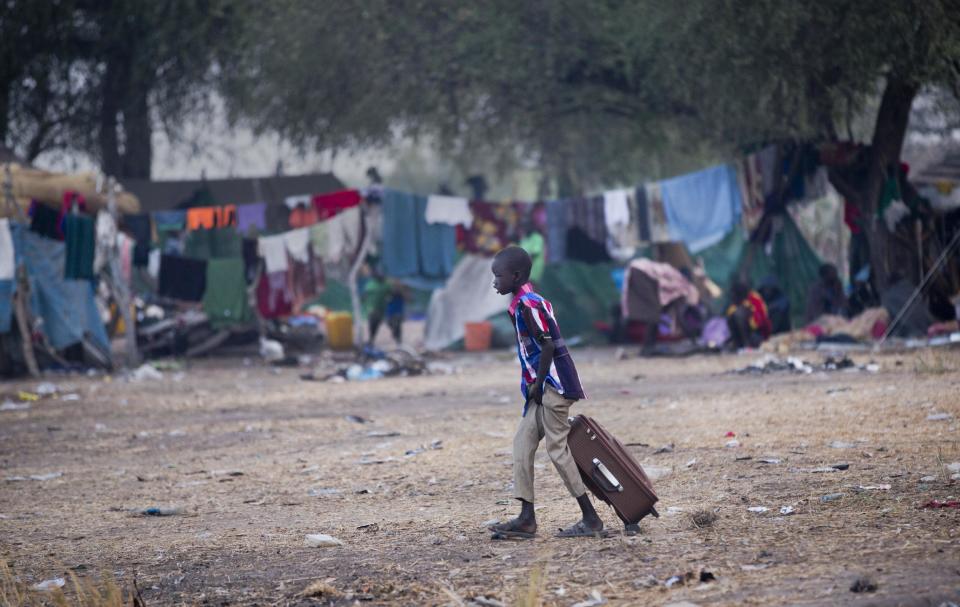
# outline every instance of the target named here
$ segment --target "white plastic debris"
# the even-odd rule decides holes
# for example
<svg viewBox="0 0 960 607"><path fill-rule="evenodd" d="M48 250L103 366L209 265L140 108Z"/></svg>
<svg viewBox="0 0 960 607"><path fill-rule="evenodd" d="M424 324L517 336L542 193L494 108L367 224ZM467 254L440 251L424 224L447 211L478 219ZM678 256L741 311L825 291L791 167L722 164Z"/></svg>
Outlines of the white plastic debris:
<svg viewBox="0 0 960 607"><path fill-rule="evenodd" d="M579 602L574 604L573 607L594 607L606 604L606 600L602 596L598 590L592 590L587 600Z"/></svg>
<svg viewBox="0 0 960 607"><path fill-rule="evenodd" d="M63 401L77 401L81 400L79 394L75 393L71 393L69 394L65 394L61 396L60 400Z"/></svg>
<svg viewBox="0 0 960 607"><path fill-rule="evenodd" d="M163 373L159 371L148 363L145 363L130 374L130 380L135 381L154 380L154 381L163 379Z"/></svg>
<svg viewBox="0 0 960 607"><path fill-rule="evenodd" d="M949 413L931 413L925 418L929 421L948 421L952 419L953 415Z"/></svg>
<svg viewBox="0 0 960 607"><path fill-rule="evenodd" d="M58 577L42 581L42 582L33 585L33 589L39 591L49 591L57 588L61 588L65 586L65 579Z"/></svg>
<svg viewBox="0 0 960 607"><path fill-rule="evenodd" d="M735 448L739 447L741 443L738 440L735 439L728 441L725 445L726 448Z"/></svg>
<svg viewBox="0 0 960 607"><path fill-rule="evenodd" d="M794 514L795 510L792 506L786 505L781 507L779 511L780 515L786 516L789 515Z"/></svg>
<svg viewBox="0 0 960 607"><path fill-rule="evenodd" d="M769 511L769 508L764 506L753 506L755 507L750 507L747 509L749 512L756 513L764 513Z"/></svg>
<svg viewBox="0 0 960 607"><path fill-rule="evenodd" d="M58 387L54 384L49 382L45 382L38 385L35 390L36 393L41 396L47 396L52 395L58 392Z"/></svg>
<svg viewBox="0 0 960 607"><path fill-rule="evenodd" d="M284 359L285 355L283 347L280 342L263 337L260 338L259 353L262 358L269 362L276 362Z"/></svg>
<svg viewBox="0 0 960 607"><path fill-rule="evenodd" d="M325 534L309 534L305 536L304 545L308 547L329 547L342 546L343 542L335 537Z"/></svg>
<svg viewBox="0 0 960 607"><path fill-rule="evenodd" d="M31 407L30 403L15 403L11 401L7 400L0 404L0 411L12 411L29 410Z"/></svg>

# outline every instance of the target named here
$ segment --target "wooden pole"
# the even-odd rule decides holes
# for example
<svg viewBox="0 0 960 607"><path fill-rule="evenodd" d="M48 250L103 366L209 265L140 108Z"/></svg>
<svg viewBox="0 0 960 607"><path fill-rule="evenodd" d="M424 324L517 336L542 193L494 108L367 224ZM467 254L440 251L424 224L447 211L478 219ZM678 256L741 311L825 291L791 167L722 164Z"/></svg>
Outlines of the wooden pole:
<svg viewBox="0 0 960 607"><path fill-rule="evenodd" d="M117 302L125 327L125 354L127 366L131 368L138 366L140 362L140 356L137 348L136 333L136 318L131 309L131 300L129 287L124 280L120 266L118 242L115 240L110 248L110 258L108 264L107 277ZM115 223L119 226L116 197L116 182L111 176L106 182L107 194L107 211L113 219Z"/></svg>
<svg viewBox="0 0 960 607"><path fill-rule="evenodd" d="M21 264L17 269L17 286L14 298L15 313L21 338L24 358L30 375L38 378L40 374L33 347L31 324L29 320L29 283L25 265Z"/></svg>

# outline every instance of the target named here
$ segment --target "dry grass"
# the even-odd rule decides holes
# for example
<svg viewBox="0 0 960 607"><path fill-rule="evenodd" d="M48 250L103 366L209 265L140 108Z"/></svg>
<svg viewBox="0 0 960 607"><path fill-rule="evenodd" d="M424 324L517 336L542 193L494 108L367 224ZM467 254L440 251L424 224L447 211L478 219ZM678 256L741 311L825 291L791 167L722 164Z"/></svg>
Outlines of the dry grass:
<svg viewBox="0 0 960 607"><path fill-rule="evenodd" d="M698 529L703 529L712 526L718 518L718 516L714 511L701 509L691 514L691 522L694 527Z"/></svg>
<svg viewBox="0 0 960 607"><path fill-rule="evenodd" d="M0 607L27 607L37 605L54 605L58 607L144 607L143 601L134 581L128 591L124 592L111 575L104 573L98 583L93 580L79 578L72 571L67 574L68 583L62 588L55 588L51 590L36 590L30 585L21 581L10 567L6 560L0 560Z"/></svg>

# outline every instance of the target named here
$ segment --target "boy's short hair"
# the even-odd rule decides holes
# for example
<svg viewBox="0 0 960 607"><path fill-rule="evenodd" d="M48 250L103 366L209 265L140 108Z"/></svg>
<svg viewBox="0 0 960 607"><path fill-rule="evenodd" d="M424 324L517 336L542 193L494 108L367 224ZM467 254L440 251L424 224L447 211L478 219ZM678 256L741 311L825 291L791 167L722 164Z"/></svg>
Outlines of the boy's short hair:
<svg viewBox="0 0 960 607"><path fill-rule="evenodd" d="M529 254L522 248L513 244L497 252L495 259L506 265L507 269L511 272L519 272L524 281L529 279L532 267L532 260Z"/></svg>

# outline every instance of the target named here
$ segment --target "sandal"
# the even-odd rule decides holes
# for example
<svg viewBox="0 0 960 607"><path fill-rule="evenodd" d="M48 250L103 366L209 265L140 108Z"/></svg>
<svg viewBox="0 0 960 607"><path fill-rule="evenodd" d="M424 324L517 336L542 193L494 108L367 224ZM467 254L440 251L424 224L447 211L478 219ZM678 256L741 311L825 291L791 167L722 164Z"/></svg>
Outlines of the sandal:
<svg viewBox="0 0 960 607"><path fill-rule="evenodd" d="M582 520L565 529L561 529L554 537L563 538L590 537L597 537L604 538L609 536L609 531L606 529L595 530L588 528Z"/></svg>
<svg viewBox="0 0 960 607"><path fill-rule="evenodd" d="M488 529L493 532L490 539L494 540L523 539L533 539L537 533L524 531L517 528L516 518L512 520L502 523L491 525Z"/></svg>

